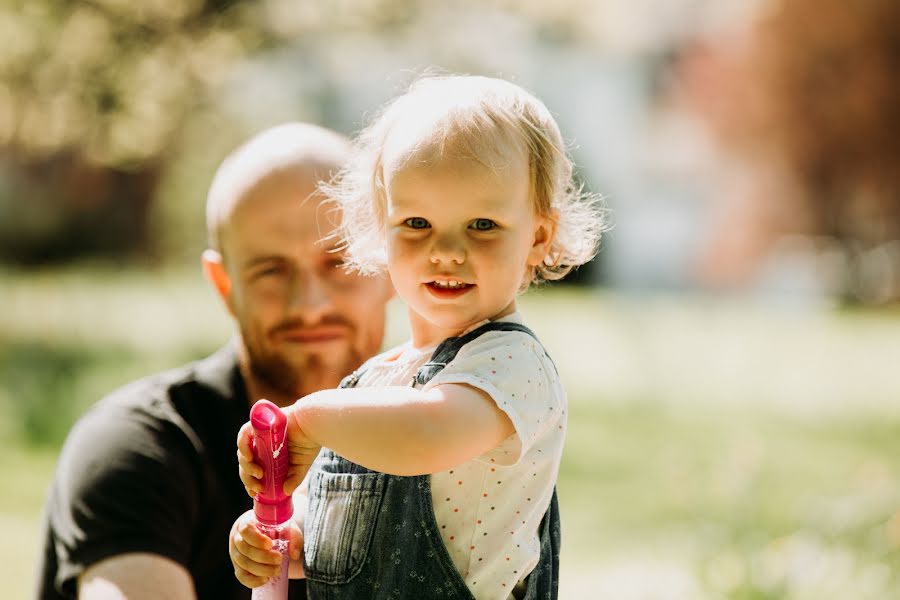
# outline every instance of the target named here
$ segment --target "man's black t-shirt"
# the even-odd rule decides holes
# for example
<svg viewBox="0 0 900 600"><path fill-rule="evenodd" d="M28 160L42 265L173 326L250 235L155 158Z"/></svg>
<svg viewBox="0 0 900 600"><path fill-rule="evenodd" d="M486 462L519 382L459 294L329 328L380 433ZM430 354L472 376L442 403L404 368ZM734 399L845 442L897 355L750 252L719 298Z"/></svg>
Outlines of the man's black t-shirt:
<svg viewBox="0 0 900 600"><path fill-rule="evenodd" d="M164 556L184 566L192 576L198 598L214 600L248 599L251 592L236 580L227 549L227 537L235 518L253 506L238 477L235 440L240 426L248 420L249 406L233 348L229 347L206 359L126 386L98 403L73 426L59 458L44 517L44 547L37 573L37 597L43 600L76 598L76 580L86 568L102 560L125 553L148 552ZM305 598L304 581L291 581L291 598Z"/></svg>

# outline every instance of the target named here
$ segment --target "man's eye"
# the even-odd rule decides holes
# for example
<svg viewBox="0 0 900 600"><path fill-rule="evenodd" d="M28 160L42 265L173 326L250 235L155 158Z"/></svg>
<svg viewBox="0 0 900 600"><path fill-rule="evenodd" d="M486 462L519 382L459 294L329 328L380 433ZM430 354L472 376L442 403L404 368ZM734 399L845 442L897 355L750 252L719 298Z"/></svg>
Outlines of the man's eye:
<svg viewBox="0 0 900 600"><path fill-rule="evenodd" d="M257 279L265 277L270 277L283 275L286 271L283 267L276 265L261 268L255 271L253 275L254 278Z"/></svg>
<svg viewBox="0 0 900 600"><path fill-rule="evenodd" d="M406 220L404 222L405 225L413 229L423 229L429 227L429 223L426 219L419 217L414 217Z"/></svg>
<svg viewBox="0 0 900 600"><path fill-rule="evenodd" d="M479 218L474 220L471 224L470 227L476 230L481 231L487 231L492 229L496 227L496 223L492 220L483 218Z"/></svg>

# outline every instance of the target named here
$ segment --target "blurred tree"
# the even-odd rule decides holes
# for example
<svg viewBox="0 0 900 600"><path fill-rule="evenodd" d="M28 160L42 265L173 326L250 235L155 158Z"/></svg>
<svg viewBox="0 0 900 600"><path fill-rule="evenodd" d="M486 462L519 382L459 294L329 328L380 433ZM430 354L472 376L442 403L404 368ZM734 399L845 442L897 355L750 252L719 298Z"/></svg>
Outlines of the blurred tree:
<svg viewBox="0 0 900 600"><path fill-rule="evenodd" d="M119 0L91 0L68 4L49 0L31 0L0 8L0 251L0 257L19 262L43 262L71 258L81 253L112 253L145 249L147 213L157 188L161 166L187 114L203 100L205 90L221 78L232 63L264 42L265 34L245 4L229 0L157 0L135 3Z"/></svg>
<svg viewBox="0 0 900 600"><path fill-rule="evenodd" d="M756 198L779 206L767 212L781 232L820 236L839 248L843 257L838 291L846 301L876 303L900 300L900 79L900 3L895 0L783 0L764 4L768 10L751 30L702 42L687 52L682 74L700 111L727 145L762 168L759 172L771 179L763 187L776 190L777 198Z"/></svg>
<svg viewBox="0 0 900 600"><path fill-rule="evenodd" d="M267 0L243 3L236 0L83 0L74 4L50 0L13 1L0 4L0 260L25 263L62 262L88 253L125 256L154 251L147 236L151 220L150 208L159 193L160 178L189 120L216 103L216 91L237 65L253 54L307 36L324 40L337 31L390 31L412 22L424 4L413 0L369 0L362 2Z"/></svg>
<svg viewBox="0 0 900 600"><path fill-rule="evenodd" d="M88 254L123 256L166 251L174 245L149 234L155 218L169 232L179 229L180 210L170 210L161 218L150 210L162 195L169 195L165 179L186 137L200 138L209 156L235 141L220 130L232 126L236 137L247 134L224 117L203 119L228 103L238 66L247 67L255 57L272 58L281 47L291 47L290 60L309 62L304 71L289 69L287 77L320 78L320 96L301 100L321 104L318 111L295 111L302 117L336 119L341 103L331 97L348 87L334 84L343 76L362 76L347 64L364 63L369 72L387 62L353 54L384 49L385 57L405 45L417 49L398 71L416 72L431 61L454 70L503 74L501 58L521 55L520 49L535 38L560 44L579 44L594 51L615 36L615 9L589 0L561 0L557 2L493 0L307 0L259 0L251 3L234 0L87 0L68 3L55 0L8 0L0 3L0 261L35 263L62 261ZM259 114L272 108L265 90L255 89L254 84L290 87L281 70L251 81L241 100ZM513 43L497 43L495 24L503 24ZM172 195L164 200L174 206L186 199ZM377 74L380 79L397 78L397 73ZM214 126L201 132L196 123ZM196 188L188 201L197 200Z"/></svg>

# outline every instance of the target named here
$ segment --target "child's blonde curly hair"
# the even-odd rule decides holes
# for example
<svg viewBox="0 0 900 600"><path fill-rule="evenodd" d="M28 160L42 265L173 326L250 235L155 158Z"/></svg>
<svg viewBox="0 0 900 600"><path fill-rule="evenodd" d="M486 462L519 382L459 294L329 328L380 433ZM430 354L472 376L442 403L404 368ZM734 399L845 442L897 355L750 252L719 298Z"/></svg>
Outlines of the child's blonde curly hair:
<svg viewBox="0 0 900 600"><path fill-rule="evenodd" d="M562 278L573 268L589 261L596 252L605 224L599 197L585 193L573 180L573 164L568 155L557 124L544 104L519 86L503 80L478 76L429 76L416 80L406 92L389 103L367 128L356 137L354 158L332 183L322 185L325 191L343 210L340 231L347 268L366 274L379 274L386 268L385 233L386 203L383 164L383 149L390 134L399 124L426 127L427 133L416 148L416 158L433 164L446 157L470 159L490 168L496 168L509 160L510 148L518 148L528 160L531 192L537 214L551 218L556 223L556 235L542 264L525 269L522 290L534 283Z"/></svg>

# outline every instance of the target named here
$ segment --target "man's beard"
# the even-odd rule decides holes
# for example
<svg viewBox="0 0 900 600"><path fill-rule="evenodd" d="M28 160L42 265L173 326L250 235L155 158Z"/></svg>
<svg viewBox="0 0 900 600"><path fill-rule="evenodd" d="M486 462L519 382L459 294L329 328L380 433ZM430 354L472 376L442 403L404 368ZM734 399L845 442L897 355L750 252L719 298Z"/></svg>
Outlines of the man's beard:
<svg viewBox="0 0 900 600"><path fill-rule="evenodd" d="M253 376L259 383L272 390L288 397L298 398L321 389L336 386L339 381L362 363L364 357L351 345L342 359L338 364L326 364L321 355L313 353L298 352L294 361L286 360L282 354L266 350L263 345L258 343L256 338L243 330L242 334L249 364L248 366Z"/></svg>
<svg viewBox="0 0 900 600"><path fill-rule="evenodd" d="M256 380L266 387L290 397L299 397L301 393L301 372L309 373L322 366L319 357L308 354L302 364L294 365L285 360L277 354L263 351L257 351L253 344L247 344L247 349L250 371Z"/></svg>

